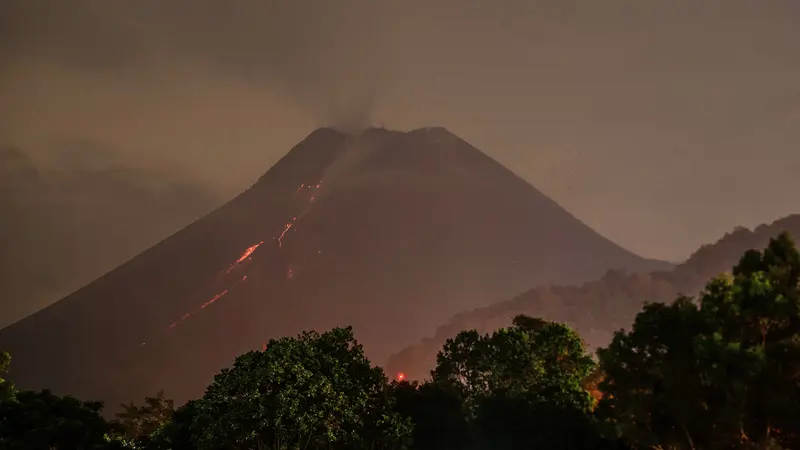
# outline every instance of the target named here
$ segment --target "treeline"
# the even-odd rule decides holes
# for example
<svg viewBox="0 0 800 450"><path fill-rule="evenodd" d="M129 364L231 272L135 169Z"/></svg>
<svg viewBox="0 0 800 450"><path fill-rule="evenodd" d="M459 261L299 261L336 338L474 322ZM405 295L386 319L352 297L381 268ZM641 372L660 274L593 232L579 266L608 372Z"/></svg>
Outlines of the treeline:
<svg viewBox="0 0 800 450"><path fill-rule="evenodd" d="M128 404L113 422L100 416L101 405L43 392L21 392L0 378L0 448L5 449L347 449L476 449L800 449L800 255L787 233L772 240L764 251L747 251L729 274L712 279L697 298L682 297L669 304L646 304L628 331L618 330L609 346L591 356L580 336L568 326L522 315L515 317L511 326L486 334L467 329L444 343L430 377L423 383L390 380L364 356L349 327L272 340L263 351L245 353L217 375L202 397L177 408L160 393L140 406ZM9 357L3 354L0 369L7 369Z"/></svg>

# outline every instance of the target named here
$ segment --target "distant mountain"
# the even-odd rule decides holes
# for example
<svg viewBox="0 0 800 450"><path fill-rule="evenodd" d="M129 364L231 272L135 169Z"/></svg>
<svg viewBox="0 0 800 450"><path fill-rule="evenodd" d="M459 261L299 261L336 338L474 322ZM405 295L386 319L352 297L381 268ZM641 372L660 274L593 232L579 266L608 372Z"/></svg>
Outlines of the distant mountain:
<svg viewBox="0 0 800 450"><path fill-rule="evenodd" d="M753 230L738 227L715 243L702 246L685 262L668 271L655 271L650 273L628 274L613 269L598 280L571 286L565 285L534 288L510 300L456 315L438 329L433 337L423 339L419 344L411 346L392 356L386 366L389 373L402 372L410 379L424 379L435 364L436 355L446 340L462 330L473 329L485 332L508 326L515 315L522 314L568 323L577 329L591 347L605 346L610 342L614 331L628 327L645 302L669 302L681 295L694 295L700 292L711 278L729 270L748 249L763 249L769 241L783 231L788 231L795 237L800 238L800 215L792 215L767 225L762 225Z"/></svg>
<svg viewBox="0 0 800 450"><path fill-rule="evenodd" d="M645 271L666 267L666 263L643 259L600 236L519 177L442 127L404 132L373 128L352 136L329 129L318 129L296 146L248 190L230 202L70 296L0 332L0 347L13 352L12 379L24 388L47 388L113 404L143 397L162 388L177 401L200 395L213 374L239 354L259 347L272 337L351 324L371 359L380 362L406 344L422 337L457 311L480 307L540 283L575 283L598 277L611 268Z"/></svg>

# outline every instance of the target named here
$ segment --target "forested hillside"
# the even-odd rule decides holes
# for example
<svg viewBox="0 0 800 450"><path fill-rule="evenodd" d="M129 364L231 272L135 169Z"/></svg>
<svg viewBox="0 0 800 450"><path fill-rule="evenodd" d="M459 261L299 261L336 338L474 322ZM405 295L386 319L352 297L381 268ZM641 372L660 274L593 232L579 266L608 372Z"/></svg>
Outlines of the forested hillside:
<svg viewBox="0 0 800 450"><path fill-rule="evenodd" d="M702 246L684 262L672 270L638 274L610 271L600 279L575 286L548 286L534 288L510 300L457 315L437 330L434 336L405 349L392 357L386 366L388 373L403 372L411 379L423 379L434 366L436 353L446 340L464 329L476 329L484 332L507 326L511 317L521 313L569 324L579 332L591 348L608 345L615 330L629 327L644 302L668 302L680 294L691 295L697 294L709 279L730 269L746 250L763 248L773 237L784 231L796 236L800 235L800 215L791 215L767 225L762 225L752 230L740 226L714 243Z"/></svg>

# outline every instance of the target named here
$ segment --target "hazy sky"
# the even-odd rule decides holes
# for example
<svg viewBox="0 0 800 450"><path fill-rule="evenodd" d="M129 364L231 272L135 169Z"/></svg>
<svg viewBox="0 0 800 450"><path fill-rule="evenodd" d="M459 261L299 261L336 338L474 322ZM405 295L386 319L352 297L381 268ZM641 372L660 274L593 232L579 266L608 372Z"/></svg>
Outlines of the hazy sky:
<svg viewBox="0 0 800 450"><path fill-rule="evenodd" d="M0 8L0 145L12 145L33 154L67 139L84 139L112 148L132 164L180 166L227 198L244 189L316 126L364 122L401 129L443 125L502 162L605 236L645 256L676 260L738 225L752 226L800 210L800 9L798 0L531 1L514 0L212 1L4 0Z"/></svg>

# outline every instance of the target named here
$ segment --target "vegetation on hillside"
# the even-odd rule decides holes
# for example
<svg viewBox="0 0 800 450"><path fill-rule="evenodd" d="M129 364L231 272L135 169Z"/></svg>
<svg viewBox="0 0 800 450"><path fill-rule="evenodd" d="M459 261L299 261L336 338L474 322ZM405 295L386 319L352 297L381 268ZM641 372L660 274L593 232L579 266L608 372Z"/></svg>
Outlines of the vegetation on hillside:
<svg viewBox="0 0 800 450"><path fill-rule="evenodd" d="M436 365L425 382L392 382L366 358L349 327L272 340L263 351L246 353L217 375L203 397L176 408L160 393L140 406L128 405L114 422L101 419L99 404L41 392L20 392L0 378L0 448L7 449L376 449L487 449L800 449L800 254L787 233L772 239L764 251L747 251L729 273L713 277L696 298L681 296L669 303L648 303L639 311L629 331L617 330L610 344L593 358L579 334L567 325L523 315L514 316L511 325L486 334L469 328L446 340L438 353ZM6 369L10 357L2 354L0 369Z"/></svg>
<svg viewBox="0 0 800 450"><path fill-rule="evenodd" d="M668 271L630 274L611 270L603 278L578 286L545 286L533 288L513 299L456 315L446 324L438 328L434 336L403 350L392 357L387 365L390 372L402 371L412 378L423 377L435 366L437 353L447 339L466 329L475 329L484 333L509 325L512 317L522 314L540 317L552 321L566 323L579 332L592 350L608 345L617 329L629 327L645 301L667 303L682 295L694 296L700 293L708 280L730 269L744 252L765 247L770 239L783 232L788 232L794 236L800 236L800 215L794 215L751 230L739 226L713 244L702 246L683 263Z"/></svg>

